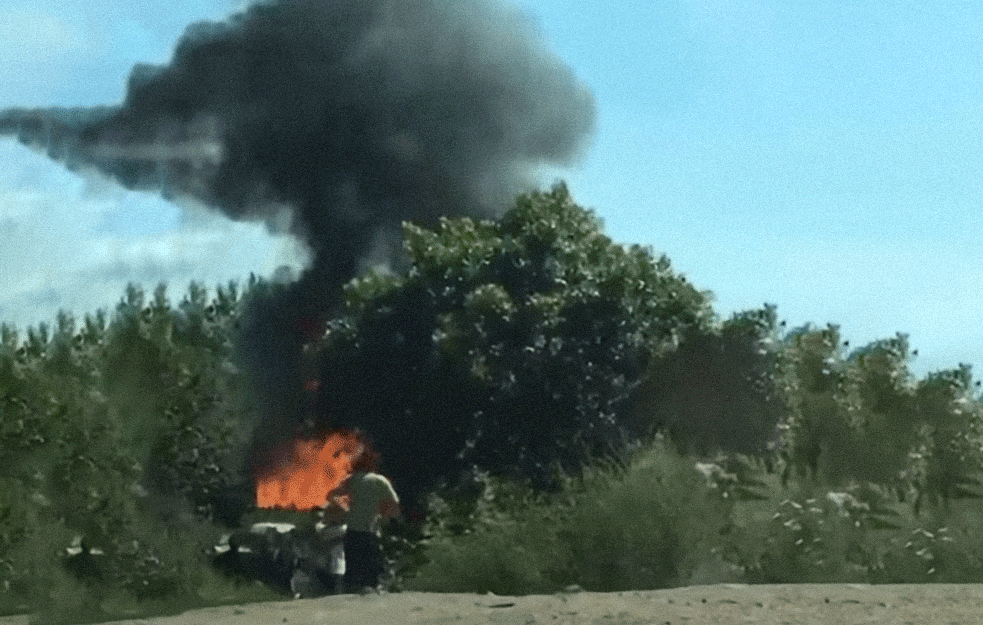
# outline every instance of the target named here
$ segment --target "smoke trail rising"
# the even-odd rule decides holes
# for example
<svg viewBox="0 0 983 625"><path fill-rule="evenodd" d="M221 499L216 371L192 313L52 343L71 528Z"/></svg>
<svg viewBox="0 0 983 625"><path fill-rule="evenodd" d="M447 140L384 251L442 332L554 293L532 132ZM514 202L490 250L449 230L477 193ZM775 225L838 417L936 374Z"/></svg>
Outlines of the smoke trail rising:
<svg viewBox="0 0 983 625"><path fill-rule="evenodd" d="M233 220L263 220L272 228L286 228L306 244L313 260L300 278L276 297L256 302L245 321L242 341L245 357L261 388L273 431L284 433L299 409L301 377L299 355L306 332L335 311L342 285L370 258L394 259L398 251L401 222L433 223L440 215L493 216L528 184L536 165L565 165L580 155L594 129L595 111L592 95L542 42L528 20L514 9L490 0L284 0L258 3L220 23L202 22L188 27L168 65L134 67L122 105L85 109L13 109L0 112L0 134L13 135L73 169L95 170L132 189L158 190L167 197L188 198L220 210Z"/></svg>

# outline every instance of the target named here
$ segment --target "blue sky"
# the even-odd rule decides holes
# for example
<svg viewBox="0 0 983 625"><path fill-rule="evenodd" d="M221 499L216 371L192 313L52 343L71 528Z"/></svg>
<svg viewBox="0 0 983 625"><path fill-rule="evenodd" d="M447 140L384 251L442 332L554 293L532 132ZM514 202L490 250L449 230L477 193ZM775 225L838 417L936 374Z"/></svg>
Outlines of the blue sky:
<svg viewBox="0 0 983 625"><path fill-rule="evenodd" d="M790 325L838 323L853 347L904 331L920 353L912 368L920 373L967 363L983 365L983 299L979 295L983 250L979 243L983 192L983 4L965 2L701 0L575 2L571 0L520 0L549 44L595 93L599 114L595 141L579 167L544 175L544 185L565 178L578 202L597 210L614 240L652 246L694 283L713 292L720 315L773 302ZM193 278L210 285L303 262L302 253L289 239L269 237L257 224L232 223L200 209L175 207L152 195L123 191L106 182L83 180L6 138L0 144L0 317L22 326L53 317L59 307L81 314L117 302L128 279L150 288L165 279L176 297ZM197 20L222 18L241 5L209 0L0 1L0 106L96 105L118 103L134 62L165 63L185 26Z"/></svg>

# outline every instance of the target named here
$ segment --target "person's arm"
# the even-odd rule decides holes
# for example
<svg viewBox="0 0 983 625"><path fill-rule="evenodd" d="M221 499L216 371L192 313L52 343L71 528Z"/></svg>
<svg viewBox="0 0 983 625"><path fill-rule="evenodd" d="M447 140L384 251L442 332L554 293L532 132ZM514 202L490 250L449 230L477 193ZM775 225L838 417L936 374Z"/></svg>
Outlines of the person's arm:
<svg viewBox="0 0 983 625"><path fill-rule="evenodd" d="M350 477L346 479L328 494L328 501L326 506L332 505L338 507L346 513L350 510L352 499L352 494L350 490L350 484L351 482Z"/></svg>
<svg viewBox="0 0 983 625"><path fill-rule="evenodd" d="M391 499L387 499L380 502L378 511L382 518L386 519L401 516L401 509L398 501Z"/></svg>
<svg viewBox="0 0 983 625"><path fill-rule="evenodd" d="M380 475L379 478L380 495L379 504L377 510L382 519L387 519L401 515L401 510L399 504L399 498L388 479Z"/></svg>

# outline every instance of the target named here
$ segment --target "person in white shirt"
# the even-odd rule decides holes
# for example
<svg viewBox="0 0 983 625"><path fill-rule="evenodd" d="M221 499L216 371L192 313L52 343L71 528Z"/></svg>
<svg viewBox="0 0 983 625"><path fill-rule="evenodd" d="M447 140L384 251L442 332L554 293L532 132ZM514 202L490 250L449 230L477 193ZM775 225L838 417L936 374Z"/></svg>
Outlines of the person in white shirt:
<svg viewBox="0 0 983 625"><path fill-rule="evenodd" d="M378 456L366 443L362 452L353 463L351 475L336 492L336 497L349 500L344 541L345 572L344 577L346 589L353 592L373 591L378 589L379 579L385 570L386 563L379 537L380 521L401 515L399 499L390 481L384 476L376 472Z"/></svg>

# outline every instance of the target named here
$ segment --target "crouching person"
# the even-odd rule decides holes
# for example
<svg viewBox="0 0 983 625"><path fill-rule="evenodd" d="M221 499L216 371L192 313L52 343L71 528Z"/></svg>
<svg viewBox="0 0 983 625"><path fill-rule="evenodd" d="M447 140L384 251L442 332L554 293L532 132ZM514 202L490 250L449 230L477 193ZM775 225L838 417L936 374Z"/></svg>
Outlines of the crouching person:
<svg viewBox="0 0 983 625"><path fill-rule="evenodd" d="M344 578L346 567L344 548L344 539L347 529L345 523L346 511L336 499L329 499L323 510L322 517L315 527L320 547L318 551L321 557L317 567L320 582L328 594L339 594L344 592Z"/></svg>
<svg viewBox="0 0 983 625"><path fill-rule="evenodd" d="M347 592L377 592L387 563L382 550L379 533L381 520L400 516L399 499L388 479L377 472L378 455L366 445L352 466L352 473L338 492L338 497L349 498L350 504L347 516L347 528L344 535L344 555L345 563L344 584Z"/></svg>

